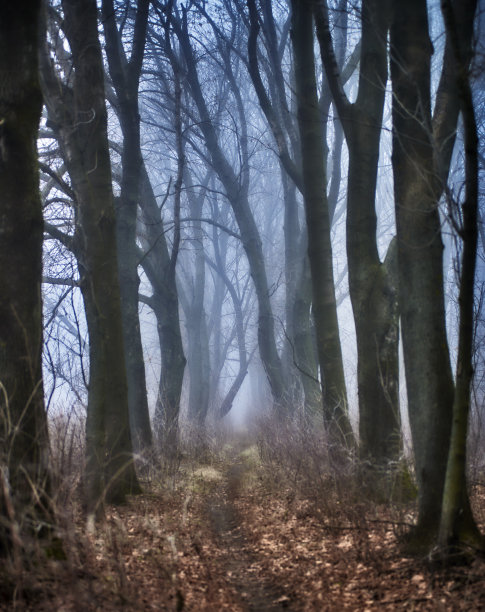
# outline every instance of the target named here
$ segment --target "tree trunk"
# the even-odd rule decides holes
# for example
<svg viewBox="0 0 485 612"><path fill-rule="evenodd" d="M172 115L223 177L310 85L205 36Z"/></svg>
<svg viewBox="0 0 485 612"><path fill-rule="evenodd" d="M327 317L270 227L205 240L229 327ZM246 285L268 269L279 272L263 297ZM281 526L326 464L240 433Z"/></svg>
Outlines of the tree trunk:
<svg viewBox="0 0 485 612"><path fill-rule="evenodd" d="M294 298L292 311L293 323L294 358L299 372L304 395L304 405L305 413L309 418L314 418L321 414L322 408L322 394L321 387L318 377L318 358L313 321L311 310L312 300L312 282L308 257L305 256L302 261L302 266Z"/></svg>
<svg viewBox="0 0 485 612"><path fill-rule="evenodd" d="M142 157L140 143L140 122L138 104L138 89L145 44L149 1L145 0L138 0L131 56L128 62L125 56L116 24L114 4L112 0L102 0L103 21L109 70L116 94L117 102L115 106L120 123L123 136L123 148L121 158L122 175L120 196L116 199L116 228L123 328L128 390L128 400L131 428L135 449L140 450L151 446L152 438L147 399L145 368L140 329L138 306L139 279L137 270L138 264L138 252L136 244L136 227Z"/></svg>
<svg viewBox="0 0 485 612"><path fill-rule="evenodd" d="M332 95L344 128L349 151L349 162L346 231L350 294L355 324L358 360L357 364L358 378L360 451L363 458L382 465L398 459L401 451L400 432L398 349L399 340L395 243L390 246L386 262L380 262L377 246L377 219L375 205L379 151L387 71L387 57L386 42L389 23L389 6L387 2L364 1L362 7L362 34L360 58L360 72L358 96L354 104L349 103L338 75L339 70L331 39L326 1L320 0L316 12L317 30L323 61Z"/></svg>
<svg viewBox="0 0 485 612"><path fill-rule="evenodd" d="M193 289L187 297L186 323L189 347L188 356L189 380L189 401L188 410L189 418L203 426L209 409L210 389L210 367L209 344L204 297L206 280L204 250L204 234L201 221L203 204L205 197L205 189L196 196L189 171L185 170L186 191L188 199L193 230L191 239L195 262L193 267L194 271Z"/></svg>
<svg viewBox="0 0 485 612"><path fill-rule="evenodd" d="M224 267L225 259L221 256L218 239L215 239L213 245L215 258L215 262L208 260L209 264L217 274L223 281L231 297L234 309L236 334L238 347L239 365L238 372L235 379L223 399L217 414L221 418L225 416L230 412L234 400L246 377L248 365L248 360L245 335L244 316L242 305L243 299L239 297L238 292L228 277Z"/></svg>
<svg viewBox="0 0 485 612"><path fill-rule="evenodd" d="M0 301L0 471L0 553L7 552L14 543L15 522L20 532L16 537L42 535L53 519L50 506L49 457L46 411L44 407L42 372L42 313L41 294L43 225L39 186L36 141L42 105L37 56L40 9L40 1L30 0L21 7L6 1L0 5L0 283L2 290Z"/></svg>
<svg viewBox="0 0 485 612"><path fill-rule="evenodd" d="M220 404L220 379L225 360L225 356L223 344L222 321L223 306L227 290L224 281L218 273L213 279L214 285L208 325L208 334L211 339L211 370L210 393L210 405L215 406ZM217 249L221 263L222 269L226 269L228 242L228 235L223 232L219 233L216 227L212 226L212 241ZM230 210L226 207L222 212L216 200L212 209L212 218L221 224L226 224Z"/></svg>
<svg viewBox="0 0 485 612"><path fill-rule="evenodd" d="M311 3L293 1L293 46L295 58L295 74L297 90L298 114L302 155L303 186L308 234L308 251L311 269L313 294L313 310L317 336L317 344L322 377L324 416L332 435L346 445L354 446L354 437L347 413L347 397L338 325L334 285L329 213L326 192L326 180L323 153L323 138L316 86L313 46L313 24Z"/></svg>
<svg viewBox="0 0 485 612"><path fill-rule="evenodd" d="M296 331L297 327L300 338L308 326L305 317L311 316L309 309L297 308L295 301L299 298L297 293L301 279L306 254L300 247L302 233L306 232L306 228L301 229L298 214L298 203L295 186L281 163L279 165L283 193L284 209L284 243L285 265L284 269L285 277L285 335L287 340L283 346L282 357L282 362L287 380L287 385L291 400L291 405L293 412L301 402L304 386L301 372L294 366L305 356L297 355L298 349L301 345L296 343Z"/></svg>
<svg viewBox="0 0 485 612"><path fill-rule="evenodd" d="M158 394L155 410L155 430L159 438L163 453L172 457L177 450L178 438L178 423L181 393L186 361L183 350L179 316L179 302L175 276L167 243L161 214L145 166L142 167L141 204L145 226L144 245L145 254L141 257L141 263L154 291L149 301L156 317L161 355L161 363Z"/></svg>
<svg viewBox="0 0 485 612"><path fill-rule="evenodd" d="M127 388L118 274L115 221L107 131L107 119L104 94L104 74L97 32L97 10L95 0L63 0L65 30L71 47L74 71L74 79L72 96L73 110L71 121L63 125L57 123L62 117L54 117L60 132L60 143L70 175L78 206L78 218L81 256L79 266L90 339L90 373L87 430L86 488L90 511L98 512L102 493L108 502L122 502L126 495L140 492L133 462L127 395Z"/></svg>
<svg viewBox="0 0 485 612"><path fill-rule="evenodd" d="M453 397L453 384L446 333L444 309L441 226L437 204L441 188L434 163L433 144L431 140L430 61L432 48L428 32L427 6L425 0L411 0L406 3L395 2L391 32L391 70L393 93L393 167L398 248L399 296L410 423L413 440L418 488L418 521L415 540L424 546L434 540L441 512L444 479L450 438Z"/></svg>
<svg viewBox="0 0 485 612"><path fill-rule="evenodd" d="M473 350L475 273L478 236L478 138L472 94L468 74L469 57L458 36L458 26L452 4L449 0L442 0L442 7L446 30L454 52L456 68L456 82L463 120L464 130L465 170L465 197L462 207L463 224L461 234L463 245L459 298L459 340L451 438L445 481L439 536L439 544L442 551L446 553L462 552L468 547L485 550L485 539L480 534L471 510L467 487L466 463L467 437L470 403L470 389L473 376L472 354Z"/></svg>

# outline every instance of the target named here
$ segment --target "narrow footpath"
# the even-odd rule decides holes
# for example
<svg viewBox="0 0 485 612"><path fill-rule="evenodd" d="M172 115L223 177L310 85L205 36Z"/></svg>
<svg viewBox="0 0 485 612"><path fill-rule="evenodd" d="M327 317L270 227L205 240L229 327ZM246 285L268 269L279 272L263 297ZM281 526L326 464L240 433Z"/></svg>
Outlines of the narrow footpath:
<svg viewBox="0 0 485 612"><path fill-rule="evenodd" d="M240 597L242 608L251 612L261 611L276 612L280 610L287 610L291 605L291 600L270 578L259 573L259 569L256 565L256 558L242 528L234 502L240 493L246 473L249 469L241 455L234 457L234 462L228 468L221 483L216 484L207 499L207 512L214 537L214 542L223 552L223 561L227 569L228 581Z"/></svg>

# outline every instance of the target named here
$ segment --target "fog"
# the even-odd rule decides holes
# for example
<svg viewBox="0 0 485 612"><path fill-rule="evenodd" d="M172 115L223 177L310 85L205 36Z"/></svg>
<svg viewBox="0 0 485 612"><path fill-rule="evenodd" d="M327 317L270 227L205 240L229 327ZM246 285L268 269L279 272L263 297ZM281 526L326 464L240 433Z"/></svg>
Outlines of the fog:
<svg viewBox="0 0 485 612"><path fill-rule="evenodd" d="M144 377L151 419L163 405L164 377L172 377L163 351L170 328L159 292L177 292L175 301L186 362L181 390L180 421L209 422L223 417L236 427L245 427L283 402L291 416L313 411L306 381L322 382L322 363L318 363L316 330L310 285L303 282L307 248L306 214L298 176L301 160L299 145L293 50L289 33L289 6L284 2L266 3L257 29L242 2L206 2L177 7L170 16L157 4L148 22L146 49L138 89L141 149L145 175L137 203L136 252L139 283L139 327L143 351ZM42 165L41 186L46 224L43 291L45 334L44 369L46 396L51 413L86 408L88 400L89 340L79 283L82 279L67 239L75 236L79 205L69 197L71 181L65 168L52 120L45 112L39 142ZM347 189L349 170L349 152L316 43L316 80L322 113L327 200L333 212L331 230L332 262L348 411L353 430L358 433L359 413L356 334L348 282ZM396 230L392 154L392 97L390 80L381 84L385 91L375 194L376 242L380 262L384 262ZM330 14L336 57L342 74L346 73L345 94L351 104L358 100L359 78L360 11L351 4L344 15L332 4ZM444 197L440 201L448 340L454 365L457 345L457 269L461 246ZM121 206L124 196L123 143L124 133L115 92L108 77L107 112L115 206ZM484 235L481 223L476 282L475 401L483 397L483 341ZM430 85L433 105L443 63L443 24L438 3L429 3L430 29L434 50ZM61 30L49 34L50 53L60 80L69 85L69 45ZM457 139L449 173L448 194L460 199L464 180L462 125L458 124ZM120 40L129 59L134 22L134 10L118 6L125 20ZM405 376L401 349L399 372L399 406L404 432L408 435ZM474 85L479 130L483 132L483 74L478 71ZM310 353L300 348L300 334L305 333ZM168 287L167 269L174 265L174 283ZM248 54L257 34L256 57ZM298 316L295 309L298 298L304 299ZM483 61L480 46L476 62Z"/></svg>

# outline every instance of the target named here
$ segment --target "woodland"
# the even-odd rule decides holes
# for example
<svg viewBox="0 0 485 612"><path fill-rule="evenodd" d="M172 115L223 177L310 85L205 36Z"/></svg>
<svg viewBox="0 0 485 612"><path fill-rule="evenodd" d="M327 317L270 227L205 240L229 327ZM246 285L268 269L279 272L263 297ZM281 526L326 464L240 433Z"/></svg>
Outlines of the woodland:
<svg viewBox="0 0 485 612"><path fill-rule="evenodd" d="M485 605L485 154L485 3L477 0L95 0L28 0L0 3L0 539L0 610L252 610L481 610Z"/></svg>

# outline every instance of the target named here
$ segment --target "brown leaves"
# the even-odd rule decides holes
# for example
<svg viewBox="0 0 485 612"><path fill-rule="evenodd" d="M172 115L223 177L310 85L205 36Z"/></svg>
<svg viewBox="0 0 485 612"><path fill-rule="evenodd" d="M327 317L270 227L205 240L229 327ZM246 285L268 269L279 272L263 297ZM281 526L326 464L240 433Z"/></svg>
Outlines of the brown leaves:
<svg viewBox="0 0 485 612"><path fill-rule="evenodd" d="M76 535L69 536L76 547L65 566L57 564L55 577L39 576L35 604L30 601L16 609L57 610L102 610L108 612L124 609L136 612L152 610L230 611L257 610L327 611L340 610L481 610L485 589L485 562L479 558L469 567L433 571L419 560L402 558L387 508L359 508L358 521L352 523L347 514L340 519L337 511L326 524L325 516L314 512L308 501L284 490L268 489L256 478L250 487L238 486L237 495L228 497L227 480L204 478L204 486L195 487L188 504L186 489L134 498L126 506L109 509L105 526L93 537L83 537L83 523L78 521Z"/></svg>

